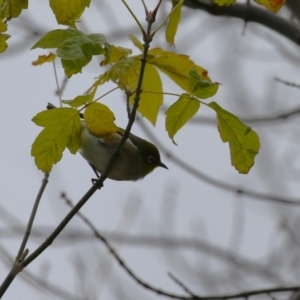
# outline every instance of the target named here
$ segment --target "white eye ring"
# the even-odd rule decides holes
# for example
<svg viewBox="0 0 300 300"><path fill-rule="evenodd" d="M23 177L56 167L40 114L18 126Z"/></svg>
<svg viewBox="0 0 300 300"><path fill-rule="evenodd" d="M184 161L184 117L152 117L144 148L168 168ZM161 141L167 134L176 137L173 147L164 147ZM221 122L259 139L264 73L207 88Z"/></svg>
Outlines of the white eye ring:
<svg viewBox="0 0 300 300"><path fill-rule="evenodd" d="M155 158L153 156L149 156L148 158L148 162L151 164L153 164L155 162Z"/></svg>

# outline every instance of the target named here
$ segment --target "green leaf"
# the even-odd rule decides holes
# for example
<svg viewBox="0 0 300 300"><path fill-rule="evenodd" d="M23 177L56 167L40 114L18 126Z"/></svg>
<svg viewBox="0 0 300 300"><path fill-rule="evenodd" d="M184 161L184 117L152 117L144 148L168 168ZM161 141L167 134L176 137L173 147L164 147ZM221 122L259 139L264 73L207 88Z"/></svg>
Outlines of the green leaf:
<svg viewBox="0 0 300 300"><path fill-rule="evenodd" d="M256 156L260 148L260 143L259 138L256 132L249 127L242 123L238 117L220 107L216 102L212 102L208 104L217 114L218 124L218 128L221 138L224 143L228 142L229 144L231 159L232 164L236 169L239 173L247 174L250 170L254 163L255 156Z"/></svg>
<svg viewBox="0 0 300 300"><path fill-rule="evenodd" d="M76 73L81 72L82 68L86 65L91 61L93 55L98 55L103 54L108 60L111 52L110 45L106 41L104 35L100 34L96 34L84 35L81 31L74 29L69 29L63 30L55 30L48 33L37 42L31 49L40 48L57 48L57 55L61 57L61 61L65 71L65 74L69 77Z"/></svg>
<svg viewBox="0 0 300 300"><path fill-rule="evenodd" d="M75 22L80 18L84 11L87 6L88 8L90 4L90 0L50 0L50 6L55 16L58 23L64 25L68 25L75 28Z"/></svg>
<svg viewBox="0 0 300 300"><path fill-rule="evenodd" d="M190 73L189 85L190 89L195 96L201 99L205 99L211 97L215 95L218 89L219 85L218 83L213 83L207 80L202 79L199 75L195 68L194 68L190 71L189 75Z"/></svg>
<svg viewBox="0 0 300 300"><path fill-rule="evenodd" d="M31 49L41 48L45 49L52 48L58 48L60 44L61 44L68 39L75 37L82 36L84 36L84 33L80 31L75 29L70 28L68 29L59 29L51 31L46 34L38 41L33 45Z"/></svg>
<svg viewBox="0 0 300 300"><path fill-rule="evenodd" d="M79 150L81 143L81 131L82 127L78 112L77 110L70 108L57 108L49 110L43 111L37 114L32 120L36 125L45 127L37 137L32 145L31 154L35 159L35 163L39 169L46 173L49 173L54 165L62 158L62 154L66 147L67 147L73 155Z"/></svg>
<svg viewBox="0 0 300 300"><path fill-rule="evenodd" d="M166 35L166 40L170 45L174 45L174 40L178 27L179 22L180 24L181 16L181 10L184 3L184 0L172 0L172 11L169 17L165 35Z"/></svg>
<svg viewBox="0 0 300 300"><path fill-rule="evenodd" d="M189 94L183 93L177 101L170 106L166 112L166 129L170 138L171 138L173 143L176 144L174 140L175 135L187 122L189 120L196 114L200 107L200 102L189 95Z"/></svg>
<svg viewBox="0 0 300 300"><path fill-rule="evenodd" d="M65 74L69 77L76 73L81 72L82 68L86 65L91 61L93 55L98 55L103 54L108 57L110 50L109 44L108 46L103 35L99 34L91 34L87 36L77 36L66 40L58 46L57 54L61 59L65 72Z"/></svg>

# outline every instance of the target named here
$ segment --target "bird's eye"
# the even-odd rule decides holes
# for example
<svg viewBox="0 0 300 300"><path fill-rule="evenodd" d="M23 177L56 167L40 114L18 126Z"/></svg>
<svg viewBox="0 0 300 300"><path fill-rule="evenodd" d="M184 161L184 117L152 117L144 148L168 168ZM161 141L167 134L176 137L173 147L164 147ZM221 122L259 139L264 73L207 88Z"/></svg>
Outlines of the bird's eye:
<svg viewBox="0 0 300 300"><path fill-rule="evenodd" d="M148 158L148 162L151 164L153 164L155 162L155 158L153 156L149 156Z"/></svg>

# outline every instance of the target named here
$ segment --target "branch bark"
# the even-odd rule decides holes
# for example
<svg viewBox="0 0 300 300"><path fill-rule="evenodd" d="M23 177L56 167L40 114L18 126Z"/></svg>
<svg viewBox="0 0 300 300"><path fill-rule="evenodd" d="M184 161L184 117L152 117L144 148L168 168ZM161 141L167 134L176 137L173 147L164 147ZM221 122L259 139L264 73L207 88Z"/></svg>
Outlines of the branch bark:
<svg viewBox="0 0 300 300"><path fill-rule="evenodd" d="M185 6L190 8L197 9L205 11L210 14L216 16L225 16L238 18L243 20L246 22L254 22L265 26L294 42L296 45L300 46L300 28L295 25L291 22L273 13L266 10L266 9L255 6L244 4L237 4L229 6L219 6L211 2L203 0L186 0L184 4Z"/></svg>

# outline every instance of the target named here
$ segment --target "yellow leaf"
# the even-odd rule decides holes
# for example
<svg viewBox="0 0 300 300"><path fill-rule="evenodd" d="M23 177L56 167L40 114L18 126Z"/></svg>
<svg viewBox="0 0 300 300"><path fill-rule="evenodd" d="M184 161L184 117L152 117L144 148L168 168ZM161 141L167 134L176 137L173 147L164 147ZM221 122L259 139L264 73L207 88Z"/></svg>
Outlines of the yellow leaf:
<svg viewBox="0 0 300 300"><path fill-rule="evenodd" d="M49 173L54 165L62 158L62 154L66 147L69 149L72 154L76 153L80 147L81 143L81 131L82 127L78 112L77 110L70 108L56 108L49 110L43 111L37 114L32 120L36 125L45 127L37 137L32 145L31 154L35 159L36 166L45 173Z"/></svg>
<svg viewBox="0 0 300 300"><path fill-rule="evenodd" d="M155 125L159 109L163 102L162 87L162 83L159 75L157 70L151 65L147 64L145 69L144 78L142 85L142 90L141 97L139 103L138 111L145 117L154 125ZM120 89L129 89L132 91L136 90L139 78L141 65L141 61L132 58L128 58L120 61L114 64L112 68L103 74L99 79L98 83L101 84L109 80L111 80L119 85ZM135 93L130 98L130 103L133 105ZM142 91L150 91L156 93L148 93Z"/></svg>
<svg viewBox="0 0 300 300"><path fill-rule="evenodd" d="M191 98L189 94L183 93L177 101L170 106L166 112L166 118L165 122L167 131L169 136L175 145L174 137L178 130L182 128L187 122L189 120L196 114L200 107L200 102L193 98Z"/></svg>
<svg viewBox="0 0 300 300"><path fill-rule="evenodd" d="M100 103L94 102L87 106L84 112L84 119L86 123L87 127L95 136L100 137L104 137L109 134L118 130L118 128L115 124L114 122L115 118L113 112L105 105Z"/></svg>
<svg viewBox="0 0 300 300"><path fill-rule="evenodd" d="M228 6L233 4L237 1L235 0L214 0L214 2L220 6Z"/></svg>
<svg viewBox="0 0 300 300"><path fill-rule="evenodd" d="M160 48L154 48L149 50L149 54L147 58L147 62L155 66L164 73L178 85L183 89L189 93L193 93L189 86L190 74L191 69L195 69L199 76L203 79L210 81L207 71L201 67L197 65L186 55L177 54L169 51L166 51ZM135 57L135 59L141 59L141 55Z"/></svg>
<svg viewBox="0 0 300 300"><path fill-rule="evenodd" d="M250 170L254 163L255 156L256 156L260 148L259 138L256 132L249 127L242 123L238 117L220 107L216 102L212 102L208 105L216 112L218 121L218 127L221 139L224 143L228 142L229 144L231 159L232 164L236 169L239 173L247 174Z"/></svg>
<svg viewBox="0 0 300 300"><path fill-rule="evenodd" d="M41 65L47 62L52 62L56 57L56 55L55 54L50 52L49 55L39 55L37 60L32 62L32 65L36 66Z"/></svg>
<svg viewBox="0 0 300 300"><path fill-rule="evenodd" d="M10 38L10 35L6 34L0 34L0 53L4 52L7 48L8 46L6 42L6 40Z"/></svg>
<svg viewBox="0 0 300 300"><path fill-rule="evenodd" d="M7 30L7 26L5 22L2 22L4 21L0 19L0 32L6 32Z"/></svg>
<svg viewBox="0 0 300 300"><path fill-rule="evenodd" d="M163 91L161 79L156 68L150 64L146 64L143 83L142 84L142 91L138 109L138 111L154 125L156 124L156 122L160 107L163 102ZM135 94L130 98L130 102L133 104ZM156 93L149 93L146 91L152 91Z"/></svg>
<svg viewBox="0 0 300 300"><path fill-rule="evenodd" d="M275 13L279 11L282 6L286 1L287 0L253 0L256 2L261 5L265 6L268 9L274 12Z"/></svg>
<svg viewBox="0 0 300 300"><path fill-rule="evenodd" d="M171 45L174 45L174 40L178 27L179 22L180 24L181 16L181 10L184 3L184 0L172 0L172 11L169 17L168 23L166 29L166 34L165 32L167 42Z"/></svg>
<svg viewBox="0 0 300 300"><path fill-rule="evenodd" d="M67 25L72 26L70 27L76 28L75 23L81 16L87 6L88 8L91 0L50 0L50 6L55 16L58 23L58 24Z"/></svg>

